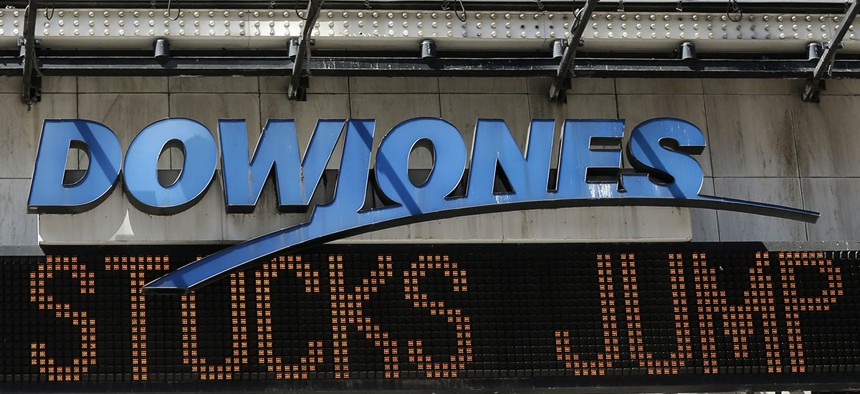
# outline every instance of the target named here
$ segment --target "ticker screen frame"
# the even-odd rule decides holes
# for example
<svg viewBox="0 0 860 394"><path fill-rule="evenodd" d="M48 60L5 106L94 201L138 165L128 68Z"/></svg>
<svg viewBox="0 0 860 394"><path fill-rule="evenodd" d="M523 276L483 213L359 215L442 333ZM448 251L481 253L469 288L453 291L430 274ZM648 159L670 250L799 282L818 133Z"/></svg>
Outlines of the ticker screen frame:
<svg viewBox="0 0 860 394"><path fill-rule="evenodd" d="M219 248L211 246L75 247L47 248L45 256L1 258L5 316L17 316L23 324L4 322L0 389L25 391L58 390L108 391L320 389L345 390L392 389L562 388L624 390L846 389L860 387L860 334L850 331L860 320L860 260L857 252L770 252L763 244L668 243L664 244L438 245L326 245L295 256L280 256L188 296L145 296L133 292L143 281ZM199 330L197 339L179 335ZM88 371L59 368L76 364ZM341 338L335 326L346 326Z"/></svg>

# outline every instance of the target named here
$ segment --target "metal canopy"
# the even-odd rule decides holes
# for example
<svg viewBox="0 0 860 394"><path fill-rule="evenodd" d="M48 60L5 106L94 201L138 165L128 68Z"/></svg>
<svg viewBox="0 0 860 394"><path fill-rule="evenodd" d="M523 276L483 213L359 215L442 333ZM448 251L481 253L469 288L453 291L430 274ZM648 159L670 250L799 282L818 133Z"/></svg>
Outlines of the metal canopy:
<svg viewBox="0 0 860 394"><path fill-rule="evenodd" d="M308 23L294 10L221 10L187 9L176 11L145 9L56 9L46 13L42 9L37 15L35 38L42 40L44 52L68 51L104 51L108 54L130 50L151 50L153 41L159 38L168 38L174 51L213 50L282 50L290 38L308 37L316 40L315 51L385 52L410 51L418 55L418 46L425 38L435 41L440 56L453 52L470 52L476 57L485 57L494 52L516 57L522 54L549 54L552 42L571 39L574 12L461 11L355 10L331 9L326 2L326 9L319 12L315 23ZM674 12L603 11L595 10L585 24L581 24L582 38L588 40L588 54L610 54L616 57L630 55L659 58L675 51L682 42L693 40L702 58L734 57L738 55L771 58L782 53L805 57L807 43L831 41L846 14L781 13L729 14L722 12ZM20 10L1 9L0 14L0 50L17 48L17 39L23 35L24 13ZM842 54L860 54L860 39L848 22L849 29L844 37Z"/></svg>
<svg viewBox="0 0 860 394"><path fill-rule="evenodd" d="M172 2L183 9L143 8L144 2L61 2L46 9L0 8L0 74L26 76L21 98L28 102L38 100L39 75L288 75L290 98L302 99L310 75L468 75L472 76L539 75L553 78L552 98L564 99L565 84L575 68L576 75L618 77L750 77L809 78L812 86L823 80L832 64L834 77L858 78L856 63L860 56L860 36L854 32L855 4L846 15L843 0L773 1L742 2L743 10L726 9L727 0L686 0L678 12L677 1L625 0L625 10L617 10L619 2L590 0L578 2L542 0L540 11L536 1L517 0L498 2L464 0L464 9L442 11L437 1L328 1L311 0L300 13L294 3L241 1L227 2ZM807 58L807 44L831 42L819 65ZM696 44L696 59L679 61L675 52L684 41ZM153 41L170 41L170 58L153 59ZM420 43L431 39L436 47L436 57L422 58ZM557 42L569 42L561 61L553 58L552 45ZM289 41L295 42L287 59L283 50ZM750 11L756 5L768 5L767 12ZM834 61L835 51L840 48L840 61ZM583 9L577 19L572 7ZM576 49L581 39L589 46ZM314 59L308 54L313 41Z"/></svg>

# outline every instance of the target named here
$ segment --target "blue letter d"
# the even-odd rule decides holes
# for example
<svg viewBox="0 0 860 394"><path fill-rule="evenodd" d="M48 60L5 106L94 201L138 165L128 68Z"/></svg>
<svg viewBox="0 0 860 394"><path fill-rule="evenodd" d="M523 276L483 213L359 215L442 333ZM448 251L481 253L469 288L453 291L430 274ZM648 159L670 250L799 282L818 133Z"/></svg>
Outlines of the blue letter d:
<svg viewBox="0 0 860 394"><path fill-rule="evenodd" d="M81 120L45 120L29 195L28 208L36 213L77 213L90 209L107 197L114 186L120 172L122 157L121 147L115 134L105 126L96 122ZM89 155L89 165L83 177L78 181L71 183L64 182L67 158L69 151L72 147L83 149Z"/></svg>

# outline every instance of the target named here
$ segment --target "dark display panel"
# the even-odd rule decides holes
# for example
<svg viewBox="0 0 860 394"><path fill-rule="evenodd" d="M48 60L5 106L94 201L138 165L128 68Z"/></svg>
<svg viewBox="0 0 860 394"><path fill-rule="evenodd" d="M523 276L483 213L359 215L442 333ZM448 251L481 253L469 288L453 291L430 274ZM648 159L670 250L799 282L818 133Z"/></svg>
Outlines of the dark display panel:
<svg viewBox="0 0 860 394"><path fill-rule="evenodd" d="M860 380L860 260L856 252L775 252L747 246L670 244L595 247L575 245L332 246L295 256L281 256L185 296L142 295L141 285L207 251L193 248L170 250L147 248L66 250L46 257L6 257L0 264L2 299L0 387L15 388L111 384L154 390L169 384L209 382L215 388L270 387L274 385L323 388L412 388L616 386L667 386L809 384L826 384L849 388Z"/></svg>

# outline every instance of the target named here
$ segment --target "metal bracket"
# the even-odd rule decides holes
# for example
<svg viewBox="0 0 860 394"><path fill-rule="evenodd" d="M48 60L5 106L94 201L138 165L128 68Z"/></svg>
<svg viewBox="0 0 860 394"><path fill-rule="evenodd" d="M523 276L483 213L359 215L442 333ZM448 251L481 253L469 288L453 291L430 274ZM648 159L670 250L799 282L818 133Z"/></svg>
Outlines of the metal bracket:
<svg viewBox="0 0 860 394"><path fill-rule="evenodd" d="M25 12L25 22L24 37L19 39L19 54L22 59L23 75L23 80L21 96L21 100L29 106L41 100L42 82L42 76L38 66L38 60L36 56L36 49L41 45L40 41L35 39L35 28L37 16L37 5L35 0L30 0Z"/></svg>
<svg viewBox="0 0 860 394"><path fill-rule="evenodd" d="M311 42L310 36L320 12L322 6L323 0L309 0L302 33L302 36L298 38L298 42L293 61L293 67L289 83L288 94L288 99L292 100L305 101L307 88L309 87L309 78L307 73L304 69L308 58L309 49Z"/></svg>
<svg viewBox="0 0 860 394"><path fill-rule="evenodd" d="M586 4L576 12L576 16L571 29L571 33L568 39L554 80L549 92L550 100L562 102L565 100L565 93L569 86L569 81L575 58L577 48L582 45L581 40L584 31L587 25L588 20L596 7L598 0L587 0Z"/></svg>
<svg viewBox="0 0 860 394"><path fill-rule="evenodd" d="M831 74L834 61L837 51L843 47L842 42L859 11L858 4L859 0L855 0L848 9L842 23L839 27L838 31L830 42L826 44L824 52L814 70L812 78L808 80L803 93L802 100L805 102L818 102L820 93L824 88L824 78Z"/></svg>

